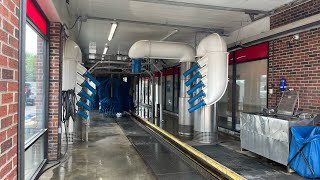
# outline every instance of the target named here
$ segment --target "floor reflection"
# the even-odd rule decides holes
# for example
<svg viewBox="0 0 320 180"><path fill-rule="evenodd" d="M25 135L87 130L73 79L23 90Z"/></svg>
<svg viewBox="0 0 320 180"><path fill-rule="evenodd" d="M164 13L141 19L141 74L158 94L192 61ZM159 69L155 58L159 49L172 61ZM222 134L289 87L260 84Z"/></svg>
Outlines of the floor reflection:
<svg viewBox="0 0 320 180"><path fill-rule="evenodd" d="M54 180L75 179L79 180L84 179L97 179L101 180L108 179L129 179L144 180L155 179L155 178L150 170L145 164L139 155L128 140L121 129L112 119L103 117L103 114L93 113L91 115L90 127L88 130L88 142L82 142L69 145L69 149L66 161L56 167L51 169L43 174L40 178L42 180Z"/></svg>

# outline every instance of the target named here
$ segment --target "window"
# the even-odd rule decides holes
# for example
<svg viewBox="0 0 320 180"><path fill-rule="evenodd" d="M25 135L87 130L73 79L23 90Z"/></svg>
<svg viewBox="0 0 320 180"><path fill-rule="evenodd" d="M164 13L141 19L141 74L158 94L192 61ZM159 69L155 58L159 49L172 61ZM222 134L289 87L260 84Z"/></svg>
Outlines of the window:
<svg viewBox="0 0 320 180"><path fill-rule="evenodd" d="M165 109L169 111L173 111L173 75L168 75L170 76L166 76L166 82L165 86L166 88L165 87L166 95L166 104Z"/></svg>
<svg viewBox="0 0 320 180"><path fill-rule="evenodd" d="M179 113L179 102L180 86L180 77L179 79L180 74L178 73L176 74L174 74L174 111L175 113Z"/></svg>
<svg viewBox="0 0 320 180"><path fill-rule="evenodd" d="M153 97L154 95L155 107L155 116L160 116L157 114L160 107L156 105L160 104L160 92L162 95L162 106L163 110L171 111L172 112L179 113L179 107L180 85L180 76L178 66L173 68L167 68L160 71L163 73L155 72L154 83L154 88L152 85L152 81L150 77L145 77L139 81L139 88L141 85L141 92L140 94L143 99L140 103L142 109L141 117L147 117L151 118L153 116L152 111L152 107ZM163 75L161 79L161 74ZM162 78L162 83L160 82Z"/></svg>
<svg viewBox="0 0 320 180"><path fill-rule="evenodd" d="M159 100L159 94L160 88L159 90L160 84L159 86L160 78L159 77L155 77L155 104L159 104L160 103Z"/></svg>
<svg viewBox="0 0 320 180"><path fill-rule="evenodd" d="M232 72L233 65L229 65L228 70L228 77L229 79L226 92L225 93L222 98L218 101L217 106L217 118L219 125L220 126L228 129L232 129L232 82L233 76Z"/></svg>
<svg viewBox="0 0 320 180"><path fill-rule="evenodd" d="M47 73L46 64L46 52L47 42L44 37L37 32L30 24L27 24L25 38L26 36L26 41L25 48L26 46L25 59L25 70L24 79L25 83L24 92L25 105L24 111L25 117L24 121L25 127L24 131L25 143L25 170L24 174L26 179L30 179L34 175L36 171L45 159L44 150L45 146L44 139L44 135L46 131L46 120L45 116L46 110L46 103L47 99L46 94L46 71Z"/></svg>
<svg viewBox="0 0 320 180"><path fill-rule="evenodd" d="M152 91L152 82L150 78L148 82L149 88L148 87L149 91L148 95L149 103L148 101L149 105L152 105L152 94L153 96Z"/></svg>
<svg viewBox="0 0 320 180"><path fill-rule="evenodd" d="M239 131L238 127L240 122L240 112L261 112L263 108L267 107L267 59L263 59L265 60L261 60L237 64L237 74L236 78L237 86L237 104L236 108L237 116L236 126Z"/></svg>
<svg viewBox="0 0 320 180"><path fill-rule="evenodd" d="M148 98L149 100L148 95L148 91L149 93L148 87L149 89L148 83L148 79L146 78L145 77L143 82L144 86L144 104L148 104Z"/></svg>
<svg viewBox="0 0 320 180"><path fill-rule="evenodd" d="M166 83L166 76L164 76L162 78L161 91L162 89L162 108L165 109L166 105L165 107L166 103L166 85L165 87ZM165 70L163 74L164 75L165 75Z"/></svg>
<svg viewBox="0 0 320 180"><path fill-rule="evenodd" d="M141 104L143 101L143 94L142 83L142 79L140 76L139 81L139 103Z"/></svg>
<svg viewBox="0 0 320 180"><path fill-rule="evenodd" d="M44 47L45 43L44 39L40 36L28 25L26 27L26 47L25 70L26 68L25 75L25 99L26 103L25 110L25 141L27 141L33 136L39 132L44 129L44 99L45 101L44 94L44 58L45 54Z"/></svg>

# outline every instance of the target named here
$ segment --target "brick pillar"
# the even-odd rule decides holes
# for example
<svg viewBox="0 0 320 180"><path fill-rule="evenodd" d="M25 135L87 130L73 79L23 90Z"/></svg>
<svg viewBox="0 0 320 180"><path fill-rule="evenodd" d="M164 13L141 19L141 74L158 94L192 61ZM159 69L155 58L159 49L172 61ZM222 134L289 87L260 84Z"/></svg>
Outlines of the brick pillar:
<svg viewBox="0 0 320 180"><path fill-rule="evenodd" d="M49 82L49 109L48 132L48 160L56 160L60 157L59 153L60 151L58 145L58 132L59 110L59 88L60 90L59 84L60 78L59 80L60 70L60 59L59 61L60 53L60 38L61 24L55 22L50 24L50 44L49 49L50 53L49 57L50 65L49 69L50 73Z"/></svg>
<svg viewBox="0 0 320 180"><path fill-rule="evenodd" d="M19 24L19 0L14 1L10 0L0 1L0 179L17 179L17 141L18 101L18 64Z"/></svg>

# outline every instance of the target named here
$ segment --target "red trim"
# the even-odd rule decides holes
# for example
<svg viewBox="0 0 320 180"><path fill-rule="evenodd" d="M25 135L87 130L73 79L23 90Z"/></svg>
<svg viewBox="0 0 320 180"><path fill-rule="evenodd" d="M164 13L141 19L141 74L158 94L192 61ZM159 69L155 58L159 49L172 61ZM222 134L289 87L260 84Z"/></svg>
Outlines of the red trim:
<svg viewBox="0 0 320 180"><path fill-rule="evenodd" d="M242 62L259 59L266 58L268 57L268 42L267 42L252 46L242 49L236 51L236 61L237 63Z"/></svg>
<svg viewBox="0 0 320 180"><path fill-rule="evenodd" d="M155 72L154 75L155 73L155 77L160 77L161 73L160 75L160 72Z"/></svg>
<svg viewBox="0 0 320 180"><path fill-rule="evenodd" d="M167 70L163 69L160 71L162 72L162 76L166 76L166 71Z"/></svg>
<svg viewBox="0 0 320 180"><path fill-rule="evenodd" d="M161 71L163 76L171 75L175 74L179 74L180 70L180 67L175 67L173 68L162 69ZM159 77L161 76L160 72L154 72L155 77Z"/></svg>
<svg viewBox="0 0 320 180"><path fill-rule="evenodd" d="M47 23L44 17L41 13L39 9L36 7L32 0L27 0L27 9L26 9L28 17L32 20L35 25L46 35L47 35Z"/></svg>
<svg viewBox="0 0 320 180"><path fill-rule="evenodd" d="M166 75L173 75L174 71L174 69L172 68L168 68L166 72Z"/></svg>
<svg viewBox="0 0 320 180"><path fill-rule="evenodd" d="M229 65L233 64L233 52L230 52L228 57L229 61Z"/></svg>
<svg viewBox="0 0 320 180"><path fill-rule="evenodd" d="M179 74L180 67L175 67L174 70L174 74Z"/></svg>

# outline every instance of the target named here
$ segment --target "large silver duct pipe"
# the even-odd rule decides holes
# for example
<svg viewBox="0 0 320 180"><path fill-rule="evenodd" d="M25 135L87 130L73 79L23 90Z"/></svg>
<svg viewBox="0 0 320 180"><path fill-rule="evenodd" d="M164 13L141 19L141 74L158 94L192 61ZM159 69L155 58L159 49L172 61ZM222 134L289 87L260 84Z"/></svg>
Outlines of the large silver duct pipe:
<svg viewBox="0 0 320 180"><path fill-rule="evenodd" d="M194 123L194 132L193 141L194 141L207 144L214 143L218 141L218 128L216 118L216 104L212 105L211 105L200 108L197 112L195 112L196 123Z"/></svg>
<svg viewBox="0 0 320 180"><path fill-rule="evenodd" d="M216 104L221 98L224 94L226 90L228 81L228 58L227 47L225 41L217 34L211 34L202 40L199 44L197 48L197 57L201 58L197 62L200 68L199 71L202 76L201 81L204 87L198 89L198 93L201 90L205 95L202 99L198 99L198 101L202 102L206 105L202 107L198 111L200 112L195 112L194 140L203 143L212 143L216 141L218 137L217 134L216 108Z"/></svg>
<svg viewBox="0 0 320 180"><path fill-rule="evenodd" d="M185 71L191 68L191 62L183 62L185 63L181 63L180 72L180 88L179 107L179 135L182 136L193 136L194 122L193 114L189 113L188 110L189 106L188 101L190 99L190 95L187 94L187 87L185 86L185 82L187 82L190 78L190 76L185 77L183 74Z"/></svg>

